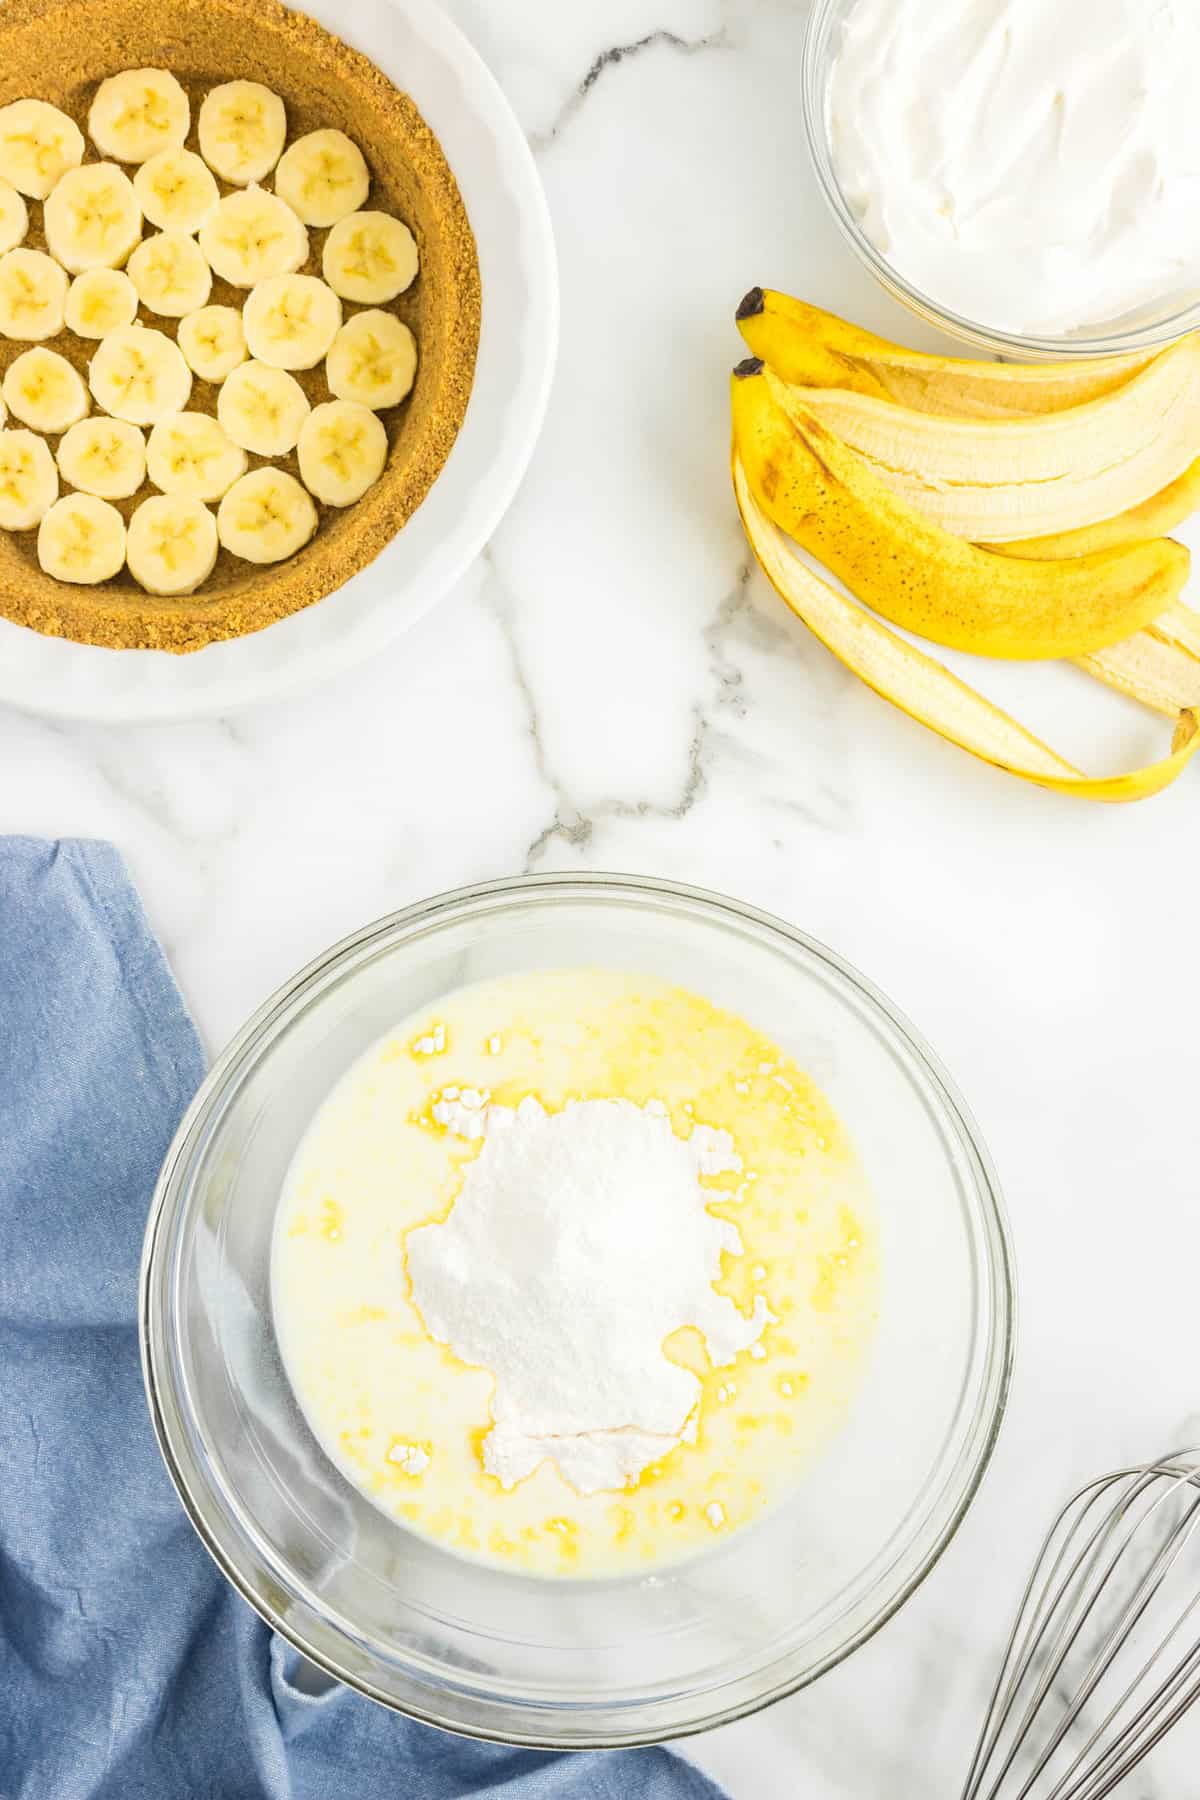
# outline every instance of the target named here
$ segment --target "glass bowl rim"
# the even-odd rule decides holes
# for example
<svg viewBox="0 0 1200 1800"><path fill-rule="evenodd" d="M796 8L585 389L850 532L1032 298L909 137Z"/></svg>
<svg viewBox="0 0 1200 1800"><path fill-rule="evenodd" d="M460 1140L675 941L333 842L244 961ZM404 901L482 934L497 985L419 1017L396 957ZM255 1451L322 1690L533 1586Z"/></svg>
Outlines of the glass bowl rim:
<svg viewBox="0 0 1200 1800"><path fill-rule="evenodd" d="M165 1157L148 1215L139 1278L138 1326L144 1387L156 1441L184 1511L221 1573L270 1628L329 1676L394 1711L452 1733L520 1747L560 1751L637 1747L688 1737L746 1717L809 1686L876 1634L916 1592L947 1549L972 1505L995 1450L1011 1390L1017 1330L1017 1292L1012 1235L998 1177L973 1116L942 1063L902 1011L839 954L787 921L719 892L660 878L598 871L521 874L448 890L382 916L334 943L276 989L249 1017L216 1059L184 1115ZM932 1510L901 1546L892 1564L907 1558L912 1565L904 1577L846 1636L794 1673L752 1694L667 1729L631 1727L588 1738L464 1723L392 1696L316 1647L254 1587L223 1539L241 1541L239 1526L228 1516L211 1520L188 1482L186 1444L178 1444L164 1412L154 1351L155 1281L167 1230L186 1196L178 1172L192 1141L224 1099L229 1083L256 1054L266 1054L314 983L333 974L371 943L438 921L448 924L479 904L506 903L541 894L683 903L714 923L724 919L756 928L781 948L812 957L844 987L880 1014L934 1093L943 1124L967 1154L972 1169L971 1210L983 1233L985 1257L995 1296L990 1336L980 1341L978 1311L973 1322L983 1364L973 1413Z"/></svg>
<svg viewBox="0 0 1200 1800"><path fill-rule="evenodd" d="M811 161L825 200L850 247L890 295L929 324L975 346L1015 360L1067 362L1109 356L1151 354L1169 346L1200 326L1200 299L1164 319L1138 327L1084 337L1010 333L955 312L909 283L869 240L845 197L833 166L822 65L829 33L846 0L814 0L805 31L801 62L802 114Z"/></svg>

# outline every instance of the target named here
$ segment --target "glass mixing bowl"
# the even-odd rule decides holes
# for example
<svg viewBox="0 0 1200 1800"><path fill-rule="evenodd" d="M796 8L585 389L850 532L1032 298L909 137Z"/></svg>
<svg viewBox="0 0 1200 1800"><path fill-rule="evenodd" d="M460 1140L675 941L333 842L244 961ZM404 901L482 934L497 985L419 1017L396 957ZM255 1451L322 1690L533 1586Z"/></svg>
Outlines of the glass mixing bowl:
<svg viewBox="0 0 1200 1800"><path fill-rule="evenodd" d="M849 244L889 293L929 323L972 344L1017 360L1070 360L1089 356L1147 353L1164 346L1200 326L1200 301L1181 306L1178 294L1164 297L1160 305L1140 309L1136 319L1098 323L1085 333L1043 336L1011 334L954 312L908 282L867 237L838 180L833 162L829 99L830 79L844 24L856 0L813 0L802 56L802 100L807 140L820 187Z"/></svg>
<svg viewBox="0 0 1200 1800"><path fill-rule="evenodd" d="M1015 1323L1010 1237L994 1175L970 1118L947 1077L908 1023L846 964L800 932L728 899L658 881L595 875L523 877L444 895L384 919L329 950L263 1006L220 1057L185 1118L164 1165L148 1225L141 1284L141 1329L147 1393L163 1455L195 1527L223 1571L260 1615L318 1665L374 1699L444 1728L527 1745L582 1748L655 1742L736 1718L815 1679L875 1631L922 1580L963 1518L994 1444L1008 1389ZM635 1577L576 1580L532 1577L470 1561L406 1530L351 1487L323 1453L294 1400L279 1357L269 1304L269 1253L280 1186L299 1139L333 1083L392 1025L467 982L534 969L580 965L635 969L687 986L746 1016L814 1076L852 1133L879 1203L883 1280L880 1327L863 1387L844 1427L772 1512L700 1555Z"/></svg>

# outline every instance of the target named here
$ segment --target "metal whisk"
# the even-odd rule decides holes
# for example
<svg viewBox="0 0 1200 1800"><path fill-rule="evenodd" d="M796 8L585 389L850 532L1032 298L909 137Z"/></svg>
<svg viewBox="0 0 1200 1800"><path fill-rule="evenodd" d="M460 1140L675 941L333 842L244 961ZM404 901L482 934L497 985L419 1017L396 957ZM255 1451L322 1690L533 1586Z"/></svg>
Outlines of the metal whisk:
<svg viewBox="0 0 1200 1800"><path fill-rule="evenodd" d="M1142 1466L1115 1471L1084 1486L1059 1513L1039 1554L1016 1616L962 1800L1104 1800L1200 1696L1200 1538L1192 1541L1200 1522L1200 1451L1189 1447Z"/></svg>

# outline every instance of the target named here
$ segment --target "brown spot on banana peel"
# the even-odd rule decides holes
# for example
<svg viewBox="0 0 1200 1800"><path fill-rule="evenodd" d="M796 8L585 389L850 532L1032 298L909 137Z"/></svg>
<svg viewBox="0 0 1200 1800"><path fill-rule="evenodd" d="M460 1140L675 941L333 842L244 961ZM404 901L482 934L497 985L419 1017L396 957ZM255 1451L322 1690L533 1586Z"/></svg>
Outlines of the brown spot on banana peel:
<svg viewBox="0 0 1200 1800"><path fill-rule="evenodd" d="M1187 578L1188 551L1171 540L1155 540L1078 559L1045 562L1003 557L974 547L938 528L897 497L851 450L800 407L786 411L773 400L770 373L733 382L734 434L749 483L775 523L826 564L860 598L893 623L953 648L1009 659L1045 659L1085 655L1135 633L1168 607ZM771 492L762 484L768 467Z"/></svg>

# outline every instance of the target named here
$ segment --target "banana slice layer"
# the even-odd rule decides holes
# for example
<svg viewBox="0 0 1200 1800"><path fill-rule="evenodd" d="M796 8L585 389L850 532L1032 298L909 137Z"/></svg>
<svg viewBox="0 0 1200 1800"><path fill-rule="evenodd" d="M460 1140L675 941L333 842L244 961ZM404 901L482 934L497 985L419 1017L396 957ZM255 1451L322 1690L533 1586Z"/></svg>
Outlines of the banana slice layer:
<svg viewBox="0 0 1200 1800"><path fill-rule="evenodd" d="M207 305L181 319L176 340L190 368L200 379L218 385L240 364L246 360L248 354L241 311L224 305Z"/></svg>
<svg viewBox="0 0 1200 1800"><path fill-rule="evenodd" d="M9 412L26 424L45 433L57 435L84 417L89 409L88 392L77 370L63 356L38 344L17 356L9 367L2 384L3 398Z"/></svg>
<svg viewBox="0 0 1200 1800"><path fill-rule="evenodd" d="M311 369L327 354L342 324L342 302L323 281L311 276L293 273L271 277L257 285L250 293L243 309L243 323L246 343L252 356L269 366L290 370Z"/></svg>
<svg viewBox="0 0 1200 1800"><path fill-rule="evenodd" d="M187 95L175 76L162 69L146 68L118 74L101 82L89 111L88 133L103 156L131 164L143 164L156 154L184 144L190 125L190 106Z"/></svg>
<svg viewBox="0 0 1200 1800"><path fill-rule="evenodd" d="M135 580L150 593L167 596L189 594L201 585L213 571L218 551L217 525L212 513L197 499L173 495L150 496L133 512L128 529L127 546L128 567Z"/></svg>
<svg viewBox="0 0 1200 1800"><path fill-rule="evenodd" d="M146 475L146 449L141 431L134 425L115 419L93 416L71 426L60 440L57 452L58 467L64 481L73 488L106 500L129 498L141 487Z"/></svg>
<svg viewBox="0 0 1200 1800"><path fill-rule="evenodd" d="M123 264L140 238L143 224L141 207L129 176L112 162L98 162L66 172L45 203L43 218L48 249L61 265L73 274L95 267L116 267Z"/></svg>
<svg viewBox="0 0 1200 1800"><path fill-rule="evenodd" d="M31 431L20 429L0 429L0 528L12 531L28 530L39 524L58 496L59 489L57 469L45 440Z"/></svg>
<svg viewBox="0 0 1200 1800"><path fill-rule="evenodd" d="M112 416L135 425L149 426L184 409L191 394L192 375L177 345L162 332L134 324L112 332L100 344L89 367L89 386L97 405Z"/></svg>
<svg viewBox="0 0 1200 1800"><path fill-rule="evenodd" d="M85 493L70 493L55 501L46 512L38 528L37 557L43 571L57 580L74 584L93 585L113 578L125 564L126 528L120 512L111 503Z"/></svg>
<svg viewBox="0 0 1200 1800"><path fill-rule="evenodd" d="M246 452L230 440L217 419L199 412L181 412L155 425L147 442L146 465L150 480L165 494L203 501L218 501L247 468Z"/></svg>
<svg viewBox="0 0 1200 1800"><path fill-rule="evenodd" d="M219 177L235 187L262 181L273 169L283 150L286 137L286 115L283 101L268 88L254 81L238 80L212 88L201 105L198 121L199 149L204 160Z"/></svg>
<svg viewBox="0 0 1200 1800"><path fill-rule="evenodd" d="M264 466L249 473L236 482L221 501L216 519L221 544L232 554L254 563L267 564L285 559L306 544L317 528L318 518L312 499L298 481L286 471Z"/></svg>
<svg viewBox="0 0 1200 1800"><path fill-rule="evenodd" d="M66 326L79 337L100 340L118 328L132 324L136 317L138 306L138 292L125 271L107 268L95 268L76 275L67 292L64 313Z"/></svg>

